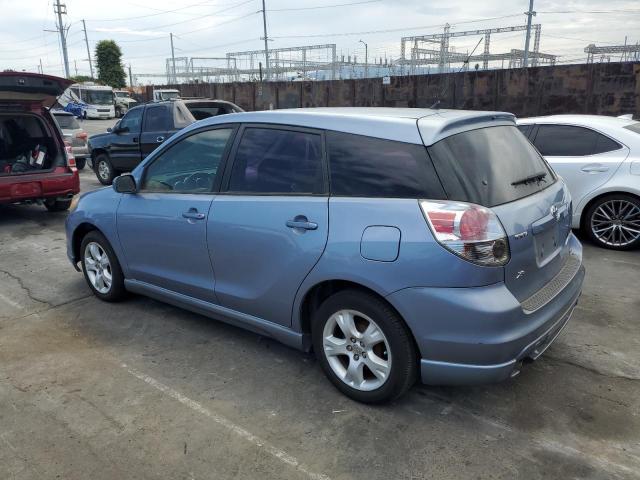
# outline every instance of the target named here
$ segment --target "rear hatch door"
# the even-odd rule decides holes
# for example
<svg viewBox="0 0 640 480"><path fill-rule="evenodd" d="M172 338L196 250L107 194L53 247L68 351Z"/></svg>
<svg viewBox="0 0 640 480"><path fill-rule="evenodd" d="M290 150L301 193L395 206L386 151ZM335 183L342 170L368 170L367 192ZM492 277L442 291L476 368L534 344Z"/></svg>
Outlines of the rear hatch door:
<svg viewBox="0 0 640 480"><path fill-rule="evenodd" d="M39 74L18 72L0 72L0 104L18 104L23 105L36 103L45 107L50 107L54 104L56 100L73 82L63 78Z"/></svg>
<svg viewBox="0 0 640 480"><path fill-rule="evenodd" d="M444 138L428 148L432 160L449 199L468 202L491 208L497 215L509 239L510 259L504 268L505 284L519 301L523 301L547 284L561 269L569 255L568 239L571 219L571 201L569 193L562 180L558 178L540 155L514 125L505 125L484 126Z"/></svg>

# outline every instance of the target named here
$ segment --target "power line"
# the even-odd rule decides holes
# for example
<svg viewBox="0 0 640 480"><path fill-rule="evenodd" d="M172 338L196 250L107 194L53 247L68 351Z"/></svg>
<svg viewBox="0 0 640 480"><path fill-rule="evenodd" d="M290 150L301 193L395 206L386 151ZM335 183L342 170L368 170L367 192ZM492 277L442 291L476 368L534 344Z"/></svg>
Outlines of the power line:
<svg viewBox="0 0 640 480"><path fill-rule="evenodd" d="M325 5L305 7L286 8L274 9L268 9L267 12L275 12L298 11L311 10L332 8L339 7L351 6L364 4L375 3L381 2L383 0L366 0L355 2L329 5Z"/></svg>
<svg viewBox="0 0 640 480"><path fill-rule="evenodd" d="M114 18L108 19L100 19L96 18L92 19L88 19L89 21L102 22L125 21L133 20L137 19L153 17L170 13L175 13L188 8L193 8L199 6L218 6L221 4L210 4L209 1L205 1L169 10L162 10L151 8L154 10L159 10L159 13L148 14L136 16ZM149 8L148 6L143 8ZM198 15L197 13L192 15Z"/></svg>

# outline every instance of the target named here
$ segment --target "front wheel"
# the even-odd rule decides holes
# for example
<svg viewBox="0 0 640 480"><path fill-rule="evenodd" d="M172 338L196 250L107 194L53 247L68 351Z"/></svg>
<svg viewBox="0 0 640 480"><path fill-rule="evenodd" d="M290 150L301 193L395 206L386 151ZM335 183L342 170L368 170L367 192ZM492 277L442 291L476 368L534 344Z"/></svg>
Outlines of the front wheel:
<svg viewBox="0 0 640 480"><path fill-rule="evenodd" d="M101 153L95 157L93 163L95 172L98 179L103 185L111 185L116 175L116 173L107 154Z"/></svg>
<svg viewBox="0 0 640 480"><path fill-rule="evenodd" d="M390 401L403 395L416 380L418 359L412 336L402 319L387 303L374 295L356 290L346 290L337 293L327 299L314 314L312 321L312 335L314 350L326 375L338 390L356 401L367 403L377 403Z"/></svg>
<svg viewBox="0 0 640 480"><path fill-rule="evenodd" d="M122 271L117 258L106 238L99 231L90 231L83 239L81 245L81 260L83 273L88 285L96 296L102 300L111 302L123 299L125 295L124 278Z"/></svg>
<svg viewBox="0 0 640 480"><path fill-rule="evenodd" d="M596 245L613 250L630 250L640 247L640 199L626 194L611 194L598 199L587 211L583 226L587 234Z"/></svg>

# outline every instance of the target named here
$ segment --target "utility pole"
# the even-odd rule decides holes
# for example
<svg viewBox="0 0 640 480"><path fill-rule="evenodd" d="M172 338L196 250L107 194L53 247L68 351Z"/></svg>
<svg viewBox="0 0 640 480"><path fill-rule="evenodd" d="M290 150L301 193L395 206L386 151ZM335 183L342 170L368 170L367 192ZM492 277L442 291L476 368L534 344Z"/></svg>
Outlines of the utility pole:
<svg viewBox="0 0 640 480"><path fill-rule="evenodd" d="M65 4L61 4L59 0L55 0L54 11L57 15L58 23L58 28L63 56L65 70L65 74L67 78L70 76L66 39L66 32L62 22L62 15L67 13Z"/></svg>
<svg viewBox="0 0 640 480"><path fill-rule="evenodd" d="M175 54L173 40L173 35L171 32L170 35L171 48L172 64L172 82L177 83L176 70L175 58Z"/></svg>
<svg viewBox="0 0 640 480"><path fill-rule="evenodd" d="M39 61L40 73L43 74L44 74L42 60L40 57Z"/></svg>
<svg viewBox="0 0 640 480"><path fill-rule="evenodd" d="M365 47L365 73L364 77L367 78L368 78L368 44L362 40L359 40L359 43L363 43Z"/></svg>
<svg viewBox="0 0 640 480"><path fill-rule="evenodd" d="M130 87L133 87L133 82L132 75L131 64L128 65L128 69L129 77Z"/></svg>
<svg viewBox="0 0 640 480"><path fill-rule="evenodd" d="M94 78L91 55L90 50L87 34L86 25L84 18L82 21L83 25L84 34L86 47L87 51L89 65L91 78Z"/></svg>
<svg viewBox="0 0 640 480"><path fill-rule="evenodd" d="M75 74L76 78L78 75L77 62L74 58L74 64Z"/></svg>
<svg viewBox="0 0 640 480"><path fill-rule="evenodd" d="M265 0L262 0L263 27L264 33L265 58L265 77L267 81L270 79L270 69L269 58L268 41L267 28L266 17L266 13Z"/></svg>
<svg viewBox="0 0 640 480"><path fill-rule="evenodd" d="M523 63L523 67L526 68L528 67L529 55L529 48L531 31L532 21L532 17L536 15L536 11L533 11L533 6L534 0L529 0L529 10L524 14L527 15L527 26L525 42L524 54Z"/></svg>

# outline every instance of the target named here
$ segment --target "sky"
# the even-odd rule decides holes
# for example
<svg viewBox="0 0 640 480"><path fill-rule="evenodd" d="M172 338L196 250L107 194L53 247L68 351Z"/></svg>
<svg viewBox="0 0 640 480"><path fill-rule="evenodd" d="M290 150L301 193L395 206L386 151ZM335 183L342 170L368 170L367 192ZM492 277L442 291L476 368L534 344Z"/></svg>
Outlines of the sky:
<svg viewBox="0 0 640 480"><path fill-rule="evenodd" d="M71 74L90 74L82 24L84 18L92 54L96 41L113 38L122 49L124 64L130 65L134 74L163 74L167 57L171 56L170 33L174 34L175 57L223 57L229 52L263 49L262 0L174 0L167 2L152 0L124 1L60 0L65 2L67 12L62 21L69 27L67 39ZM450 23L451 32L525 24L529 0L450 0L437 2L425 0L266 0L269 48L336 43L338 55L357 56L359 61L364 59L365 48L361 40L368 44L369 61L379 58L399 58L401 36L442 33L444 23ZM534 9L537 13L532 22L542 24L540 51L560 55L560 63L578 63L587 59L583 49L589 44L616 45L640 42L640 2L636 0L535 0ZM59 38L56 32L56 22L52 0L0 0L0 69L36 71L41 60L45 74L64 75ZM501 53L524 48L524 31L491 36L491 53ZM451 47L459 52L471 52L481 37L468 36L451 40ZM140 77L139 81L147 83L152 80ZM481 53L483 47L481 43L475 53Z"/></svg>

